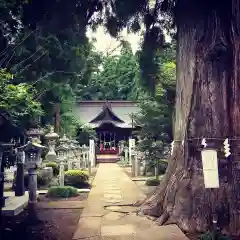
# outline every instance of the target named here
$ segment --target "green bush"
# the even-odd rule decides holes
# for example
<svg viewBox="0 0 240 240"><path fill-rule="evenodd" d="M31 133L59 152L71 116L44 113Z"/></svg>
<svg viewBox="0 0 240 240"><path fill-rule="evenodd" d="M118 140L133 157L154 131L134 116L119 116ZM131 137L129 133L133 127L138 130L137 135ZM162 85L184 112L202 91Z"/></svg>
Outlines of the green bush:
<svg viewBox="0 0 240 240"><path fill-rule="evenodd" d="M51 187L48 191L47 196L49 197L64 198L75 197L79 195L78 190L76 188L69 186L62 186L64 187L58 186L53 186L55 187Z"/></svg>
<svg viewBox="0 0 240 240"><path fill-rule="evenodd" d="M231 238L227 236L221 234L221 233L208 232L200 236L200 240L231 240Z"/></svg>
<svg viewBox="0 0 240 240"><path fill-rule="evenodd" d="M89 176L88 175L86 171L80 170L69 170L65 172L65 185L72 186L78 188L87 187L88 185Z"/></svg>
<svg viewBox="0 0 240 240"><path fill-rule="evenodd" d="M47 164L46 162L46 167L52 167L53 171L53 175L56 176L59 174L59 167L57 163L53 162L48 162Z"/></svg>
<svg viewBox="0 0 240 240"><path fill-rule="evenodd" d="M46 174L41 170L38 170L37 173L37 181L38 187L41 186L48 186L52 180L51 176L50 176ZM28 189L28 172L24 172L24 185L25 189ZM14 174L13 184L12 185L12 189L15 189L16 185L16 171Z"/></svg>
<svg viewBox="0 0 240 240"><path fill-rule="evenodd" d="M148 180L144 183L148 186L158 186L160 184L160 180L159 180L155 178L151 178L147 179Z"/></svg>

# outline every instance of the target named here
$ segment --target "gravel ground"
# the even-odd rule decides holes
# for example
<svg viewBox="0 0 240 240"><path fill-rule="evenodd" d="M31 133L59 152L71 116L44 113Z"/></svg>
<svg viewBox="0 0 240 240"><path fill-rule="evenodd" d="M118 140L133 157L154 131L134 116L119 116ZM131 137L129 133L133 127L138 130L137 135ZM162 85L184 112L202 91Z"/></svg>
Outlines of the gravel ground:
<svg viewBox="0 0 240 240"><path fill-rule="evenodd" d="M13 218L5 217L3 220L3 229L0 235L0 239L13 240L19 239L30 240L70 240L72 237L76 228L82 209L66 209L68 208L60 209L43 209L40 207L33 212L27 209L19 215ZM63 204L64 208L66 206Z"/></svg>
<svg viewBox="0 0 240 240"><path fill-rule="evenodd" d="M13 217L4 217L2 223L3 223L0 230L0 240L14 240L18 239L31 240L71 240L76 229L80 216L82 212L85 200L87 199L88 193L82 193L77 197L66 199L50 199L43 195L39 195L39 201L36 205L35 210L27 209L17 216ZM97 168L93 168L89 183L91 184L96 174Z"/></svg>

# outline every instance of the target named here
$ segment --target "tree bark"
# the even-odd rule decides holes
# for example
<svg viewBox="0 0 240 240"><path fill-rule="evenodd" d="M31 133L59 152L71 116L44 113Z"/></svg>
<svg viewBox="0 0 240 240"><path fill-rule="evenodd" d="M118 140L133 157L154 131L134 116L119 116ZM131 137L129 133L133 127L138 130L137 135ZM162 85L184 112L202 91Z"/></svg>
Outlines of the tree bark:
<svg viewBox="0 0 240 240"><path fill-rule="evenodd" d="M194 0L196 1L179 0L176 9L176 18L178 34L177 57L177 71L176 116L174 124L174 135L175 145L173 154L170 159L165 176L160 185L152 195L144 201L140 209L142 213L158 217L158 224L176 223L182 229L188 232L200 232L211 229L213 215L217 217L218 225L223 232L238 236L240 235L240 183L240 72L240 5L238 0L216 1ZM203 176L201 156L199 149L201 144L201 138L206 138L207 144L218 150L220 184L220 188L213 191L205 188ZM232 155L226 160L222 152L224 138L230 138L231 151Z"/></svg>
<svg viewBox="0 0 240 240"><path fill-rule="evenodd" d="M61 119L60 112L60 104L58 101L55 105L55 132L59 134L60 132L60 123Z"/></svg>

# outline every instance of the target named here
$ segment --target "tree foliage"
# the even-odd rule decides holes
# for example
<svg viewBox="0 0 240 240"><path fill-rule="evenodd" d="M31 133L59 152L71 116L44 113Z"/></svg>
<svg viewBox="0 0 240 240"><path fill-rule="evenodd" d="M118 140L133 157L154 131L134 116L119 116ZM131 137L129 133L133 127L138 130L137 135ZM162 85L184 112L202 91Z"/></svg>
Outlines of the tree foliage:
<svg viewBox="0 0 240 240"><path fill-rule="evenodd" d="M0 108L8 112L16 123L22 125L22 127L26 127L34 121L32 120L37 120L43 113L40 102L36 101L35 98L36 90L28 85L23 83L15 85L11 84L10 82L12 75L8 73L4 69L0 69Z"/></svg>
<svg viewBox="0 0 240 240"><path fill-rule="evenodd" d="M79 84L77 89L77 93L78 99L83 100L134 100L138 99L141 92L139 85L140 80L139 67L137 56L133 53L130 44L125 41L121 41L121 50L120 54L106 55L93 51L92 56L92 70L91 74L90 79L87 85Z"/></svg>
<svg viewBox="0 0 240 240"><path fill-rule="evenodd" d="M169 145L173 138L173 132L172 123L174 106L175 94L176 72L176 65L175 61L176 51L174 42L168 45L162 50L158 52L158 60L155 64L159 66L158 69L156 87L156 96L149 96L141 99L139 103L141 111L135 118L136 122L141 126L137 133L140 136L141 140L139 144L139 150L143 152L148 152L147 158L151 162L157 159L166 157L167 149Z"/></svg>

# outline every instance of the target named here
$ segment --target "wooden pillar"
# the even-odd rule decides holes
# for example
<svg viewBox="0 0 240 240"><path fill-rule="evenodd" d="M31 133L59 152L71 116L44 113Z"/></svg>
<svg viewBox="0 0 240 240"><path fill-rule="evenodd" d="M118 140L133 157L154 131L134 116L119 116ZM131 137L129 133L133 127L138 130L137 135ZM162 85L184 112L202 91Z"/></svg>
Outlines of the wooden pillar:
<svg viewBox="0 0 240 240"><path fill-rule="evenodd" d="M110 141L109 147L111 151L112 148L112 132L110 132L109 135L109 143Z"/></svg>
<svg viewBox="0 0 240 240"><path fill-rule="evenodd" d="M103 144L103 148L105 151L105 131L103 132L104 136Z"/></svg>

